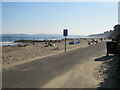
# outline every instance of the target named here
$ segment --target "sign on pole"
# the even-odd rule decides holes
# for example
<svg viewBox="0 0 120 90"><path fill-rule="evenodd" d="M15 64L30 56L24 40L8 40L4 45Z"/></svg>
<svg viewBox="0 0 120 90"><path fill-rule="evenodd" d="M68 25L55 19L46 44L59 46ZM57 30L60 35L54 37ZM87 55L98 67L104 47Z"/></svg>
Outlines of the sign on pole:
<svg viewBox="0 0 120 90"><path fill-rule="evenodd" d="M68 29L64 29L63 34L63 36L68 36Z"/></svg>
<svg viewBox="0 0 120 90"><path fill-rule="evenodd" d="M66 51L66 36L68 36L68 29L63 29L63 36L65 36L65 53Z"/></svg>

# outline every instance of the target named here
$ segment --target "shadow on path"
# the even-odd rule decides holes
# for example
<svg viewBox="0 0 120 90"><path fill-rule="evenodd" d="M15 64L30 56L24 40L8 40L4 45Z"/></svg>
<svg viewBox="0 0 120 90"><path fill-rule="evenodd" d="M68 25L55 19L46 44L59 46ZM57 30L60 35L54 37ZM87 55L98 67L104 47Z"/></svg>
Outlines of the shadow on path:
<svg viewBox="0 0 120 90"><path fill-rule="evenodd" d="M103 57L96 58L95 61L106 61L111 59L115 56L101 56Z"/></svg>

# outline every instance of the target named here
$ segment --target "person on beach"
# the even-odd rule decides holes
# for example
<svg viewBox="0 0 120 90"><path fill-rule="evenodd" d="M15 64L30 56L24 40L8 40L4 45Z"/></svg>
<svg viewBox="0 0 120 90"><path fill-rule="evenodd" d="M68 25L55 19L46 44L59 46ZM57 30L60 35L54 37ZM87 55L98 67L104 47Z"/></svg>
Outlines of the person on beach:
<svg viewBox="0 0 120 90"><path fill-rule="evenodd" d="M55 47L56 45L54 42L53 46Z"/></svg>
<svg viewBox="0 0 120 90"><path fill-rule="evenodd" d="M35 45L34 41L33 44L34 45Z"/></svg>
<svg viewBox="0 0 120 90"><path fill-rule="evenodd" d="M91 44L89 40L88 43L89 46Z"/></svg>
<svg viewBox="0 0 120 90"><path fill-rule="evenodd" d="M101 42L103 41L103 38L100 38Z"/></svg>
<svg viewBox="0 0 120 90"><path fill-rule="evenodd" d="M58 50L60 48L55 46L57 45L54 43L53 46L54 46L53 50Z"/></svg>

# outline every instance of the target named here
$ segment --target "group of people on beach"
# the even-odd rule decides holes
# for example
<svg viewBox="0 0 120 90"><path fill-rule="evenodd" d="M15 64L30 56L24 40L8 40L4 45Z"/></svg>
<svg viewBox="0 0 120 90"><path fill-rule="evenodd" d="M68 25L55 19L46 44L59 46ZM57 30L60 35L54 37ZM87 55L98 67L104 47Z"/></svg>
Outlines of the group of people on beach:
<svg viewBox="0 0 120 90"><path fill-rule="evenodd" d="M87 40L88 45L91 45L91 44L98 44L99 41L103 41L104 40L104 38L86 38L85 40ZM53 46L55 49L59 49L59 47L57 47L56 42L60 42L60 41L48 41L44 43L44 47L49 47L49 46ZM18 47L26 47L28 44L23 43L23 44L19 44L17 45ZM69 42L69 45L71 45L71 44L75 44L74 42L75 42L75 40L72 41L72 42ZM35 42L32 43L33 45L35 45ZM79 43L80 43L80 40ZM50 43L50 42L52 42ZM51 44L51 43L53 43ZM69 39L68 39L69 40Z"/></svg>
<svg viewBox="0 0 120 90"><path fill-rule="evenodd" d="M60 48L55 46L57 45L54 43L52 44L48 42L46 42L45 44L44 42L44 47L54 46L52 47L54 47L53 50L58 50Z"/></svg>
<svg viewBox="0 0 120 90"><path fill-rule="evenodd" d="M98 40L95 40L94 38L90 38L92 39L88 40L88 45L93 44L98 44ZM103 38L99 38L100 41L103 41Z"/></svg>

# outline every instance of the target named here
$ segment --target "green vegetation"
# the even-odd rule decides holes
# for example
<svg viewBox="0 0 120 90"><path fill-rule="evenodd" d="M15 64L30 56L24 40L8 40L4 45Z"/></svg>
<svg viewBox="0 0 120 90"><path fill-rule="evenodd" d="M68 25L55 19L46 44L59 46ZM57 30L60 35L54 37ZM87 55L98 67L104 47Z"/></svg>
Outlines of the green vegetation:
<svg viewBox="0 0 120 90"><path fill-rule="evenodd" d="M91 37L108 37L112 34L113 30L109 30L111 31L105 31L104 33L96 34L91 34L87 36Z"/></svg>
<svg viewBox="0 0 120 90"><path fill-rule="evenodd" d="M109 37L110 38L115 41L117 42L117 55L120 55L120 25L119 24L114 26L114 30L112 32Z"/></svg>
<svg viewBox="0 0 120 90"><path fill-rule="evenodd" d="M109 37L110 38L115 41L117 41L117 47L116 51L117 51L116 55L117 59L117 66L116 64L117 69L114 77L115 77L115 80L119 87L120 87L120 24L114 26L114 30L112 32Z"/></svg>

